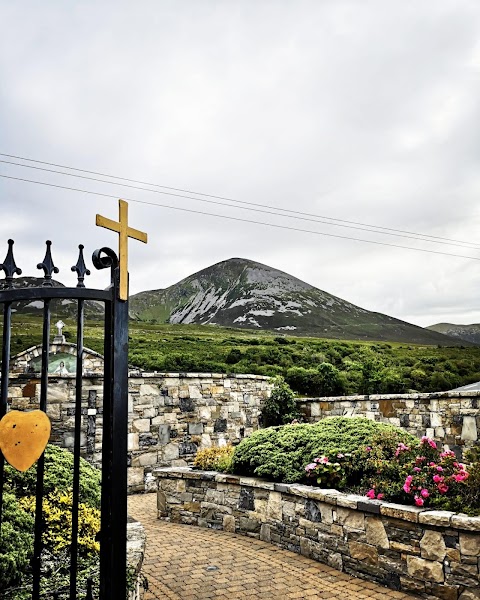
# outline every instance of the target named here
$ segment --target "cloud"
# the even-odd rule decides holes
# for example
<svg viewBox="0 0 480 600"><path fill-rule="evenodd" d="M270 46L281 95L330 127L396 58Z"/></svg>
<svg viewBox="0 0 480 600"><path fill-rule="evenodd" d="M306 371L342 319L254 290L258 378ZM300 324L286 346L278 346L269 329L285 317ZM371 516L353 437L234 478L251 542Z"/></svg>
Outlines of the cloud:
<svg viewBox="0 0 480 600"><path fill-rule="evenodd" d="M287 209L476 243L479 217L480 7L475 1L429 0L422 2L285 1L179 2L145 2L5 3L0 7L0 22L6 24L0 42L2 152ZM132 291L165 287L213 263L238 255L269 264L362 306L424 325L440 320L480 322L480 310L475 305L478 261L392 248L130 203L131 225L149 232L148 247L131 242L130 265ZM88 249L116 243L114 234L94 228L95 213L116 217L116 200L3 179L0 183L3 238L13 237L25 273L33 274L49 238L66 281L79 242ZM194 210L353 237L480 257L478 250L436 245L215 205L34 171L0 163L0 173ZM104 286L104 273L94 273L90 284Z"/></svg>

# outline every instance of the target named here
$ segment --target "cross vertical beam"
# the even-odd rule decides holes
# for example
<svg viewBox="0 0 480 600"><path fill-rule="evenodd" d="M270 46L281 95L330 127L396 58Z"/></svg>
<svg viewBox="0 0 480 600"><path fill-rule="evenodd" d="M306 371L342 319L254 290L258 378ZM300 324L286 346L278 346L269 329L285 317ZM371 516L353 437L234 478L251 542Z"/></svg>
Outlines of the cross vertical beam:
<svg viewBox="0 0 480 600"><path fill-rule="evenodd" d="M119 203L119 221L117 222L97 214L96 217L96 225L119 233L119 259L120 275L119 298L125 302L128 298L128 237L147 243L147 234L133 228L128 225L128 203L120 198Z"/></svg>

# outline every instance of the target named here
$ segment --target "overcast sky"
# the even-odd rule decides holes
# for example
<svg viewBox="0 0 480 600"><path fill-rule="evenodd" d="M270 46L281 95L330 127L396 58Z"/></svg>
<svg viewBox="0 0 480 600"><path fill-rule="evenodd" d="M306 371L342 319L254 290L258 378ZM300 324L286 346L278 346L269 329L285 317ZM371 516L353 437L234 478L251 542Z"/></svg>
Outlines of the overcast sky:
<svg viewBox="0 0 480 600"><path fill-rule="evenodd" d="M315 286L361 306L424 326L438 322L480 323L480 1L459 0L187 0L46 2L0 0L0 152L302 213L295 218L250 211L218 199L213 204L0 163L0 174L52 183L137 200L323 233L474 257L470 259L404 249L255 224L130 202L130 225L148 232L149 243L130 242L131 293L166 287L207 266L232 257L244 257L281 269ZM95 226L95 213L118 218L118 200L0 178L0 262L5 255L7 238L14 238L17 262L25 275L37 275L36 264L44 258L44 241L51 238L54 259L61 271L57 278L67 285L75 282L69 267L76 262L76 245L83 243L89 256L96 247L117 245L117 235ZM457 240L459 247L313 222L314 215ZM108 274L95 272L90 278L90 286L106 287Z"/></svg>

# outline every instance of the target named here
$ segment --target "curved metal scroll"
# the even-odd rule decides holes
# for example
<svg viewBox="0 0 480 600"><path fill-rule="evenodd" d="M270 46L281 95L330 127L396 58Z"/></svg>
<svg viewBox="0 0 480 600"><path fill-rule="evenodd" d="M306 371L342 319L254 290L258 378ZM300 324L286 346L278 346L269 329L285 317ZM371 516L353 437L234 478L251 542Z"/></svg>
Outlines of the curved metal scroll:
<svg viewBox="0 0 480 600"><path fill-rule="evenodd" d="M111 249L107 247L103 247L94 251L92 255L92 261L96 269L100 270L101 269L110 268L115 269L118 265L118 259L116 253Z"/></svg>

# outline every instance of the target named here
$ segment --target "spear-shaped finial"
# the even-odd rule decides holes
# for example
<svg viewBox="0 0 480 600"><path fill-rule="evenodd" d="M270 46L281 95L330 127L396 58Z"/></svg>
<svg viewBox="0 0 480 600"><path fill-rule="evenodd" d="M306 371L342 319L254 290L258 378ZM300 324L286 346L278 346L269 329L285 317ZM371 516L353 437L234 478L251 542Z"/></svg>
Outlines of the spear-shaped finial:
<svg viewBox="0 0 480 600"><path fill-rule="evenodd" d="M22 270L16 266L15 260L13 254L13 246L14 242L11 238L8 241L8 249L6 257L4 261L0 266L0 270L4 271L6 276L5 281L5 287L9 288L13 287L13 274L21 275Z"/></svg>
<svg viewBox="0 0 480 600"><path fill-rule="evenodd" d="M37 264L38 269L44 269L44 280L42 285L45 287L53 287L52 277L52 273L58 273L59 269L54 265L53 260L51 254L51 246L52 242L49 240L46 241L47 248L45 256L42 263Z"/></svg>
<svg viewBox="0 0 480 600"><path fill-rule="evenodd" d="M71 267L71 270L77 272L77 276L78 282L76 287L81 288L85 287L84 282L85 275L91 275L90 270L86 268L83 253L84 246L81 243L79 246L79 256L76 265Z"/></svg>

